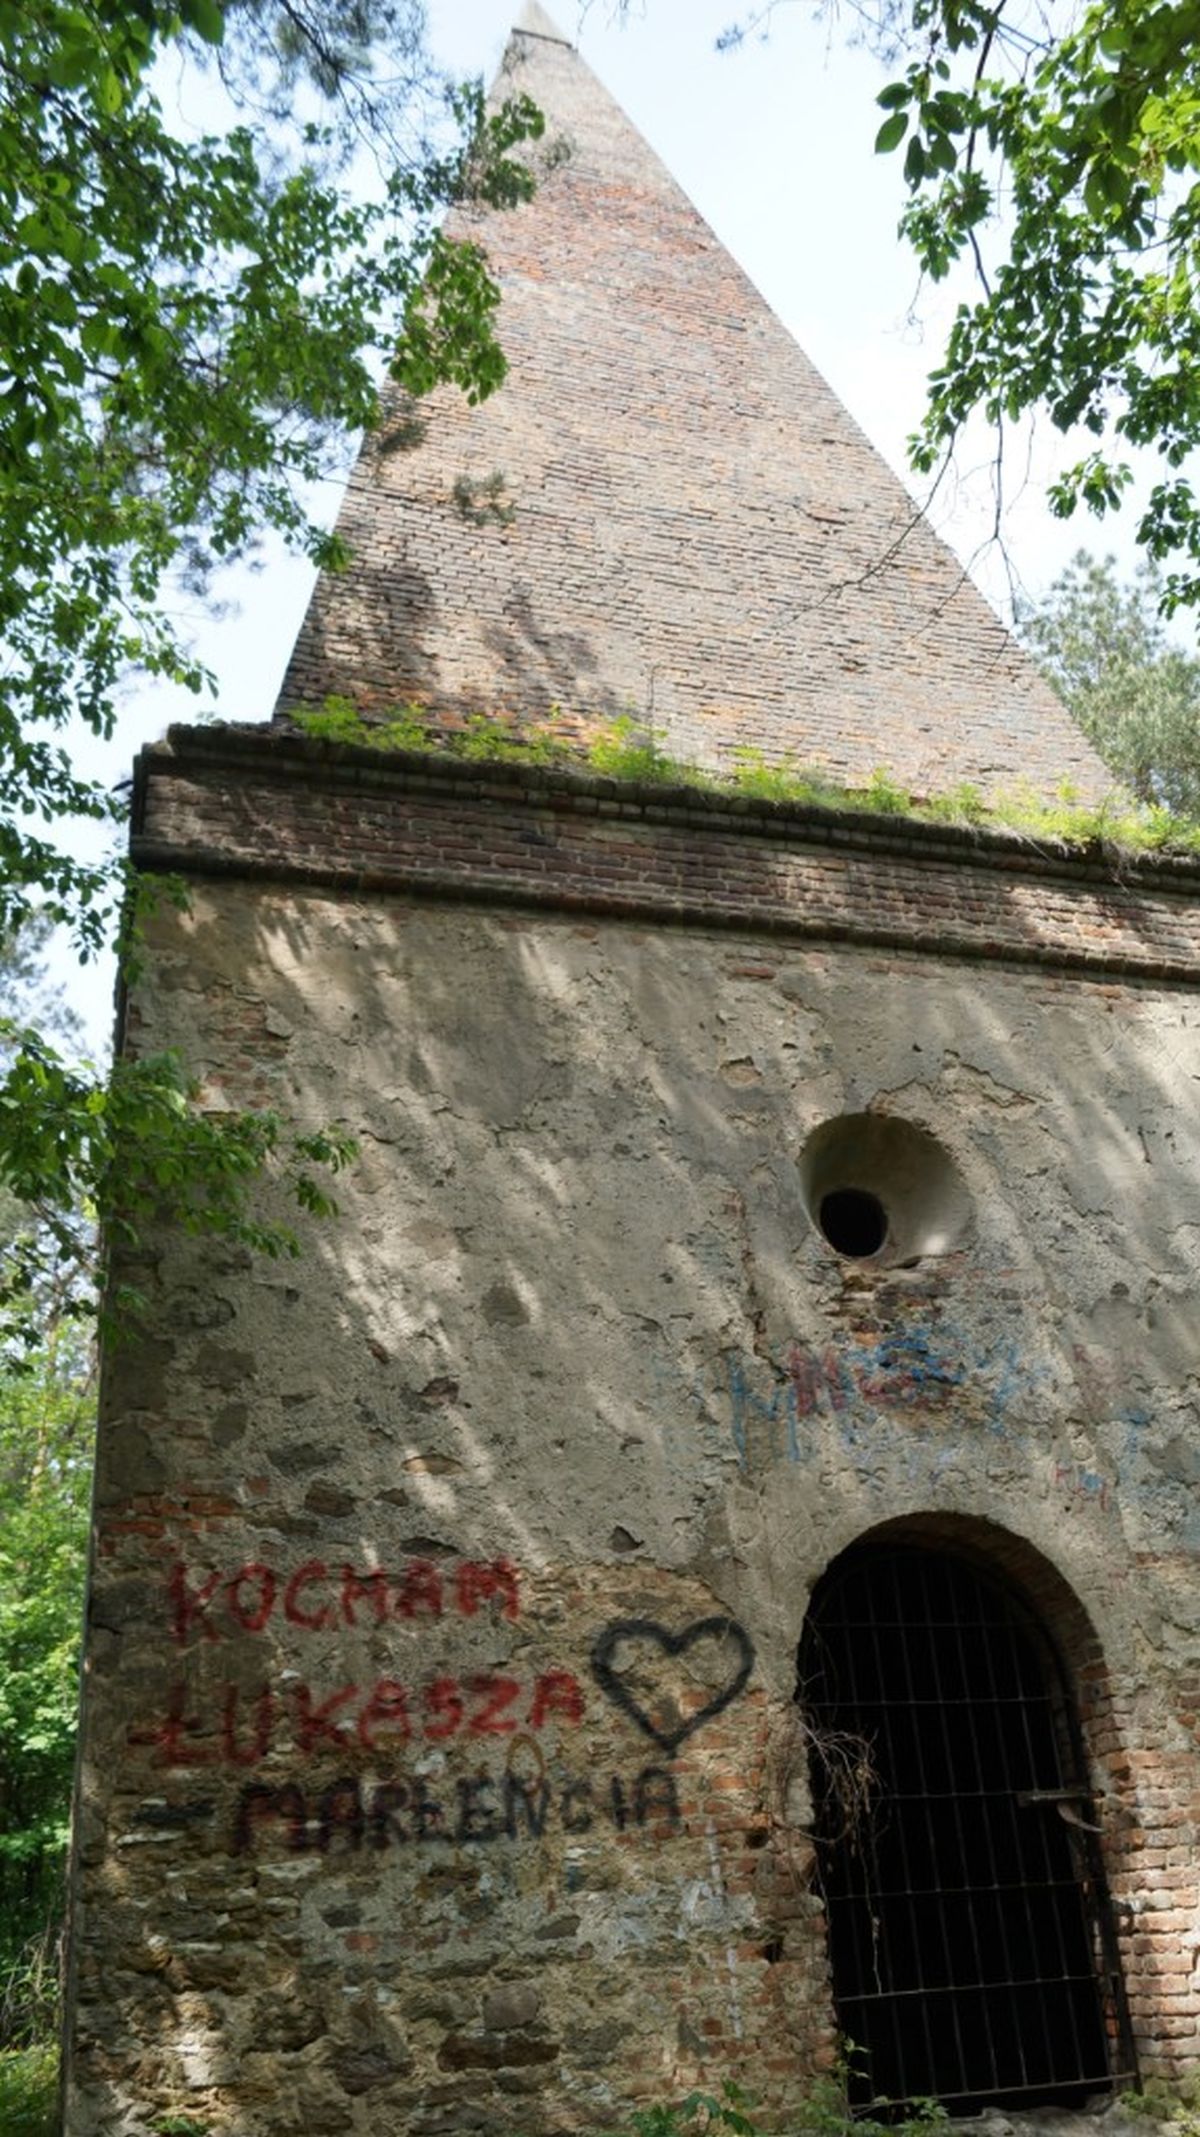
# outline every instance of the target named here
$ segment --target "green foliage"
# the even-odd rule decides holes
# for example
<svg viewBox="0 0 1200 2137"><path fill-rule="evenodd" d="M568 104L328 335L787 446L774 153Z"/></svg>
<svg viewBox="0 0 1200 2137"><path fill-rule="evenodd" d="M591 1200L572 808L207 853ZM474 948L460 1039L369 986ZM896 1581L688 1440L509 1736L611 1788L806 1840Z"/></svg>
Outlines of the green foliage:
<svg viewBox="0 0 1200 2137"><path fill-rule="evenodd" d="M1098 560L1080 552L1051 588L1045 603L1020 618L1021 636L1078 723L1118 779L1149 807L1200 820L1200 660L1168 641L1161 620L1162 580L1152 565L1144 565L1131 586L1119 583L1113 559Z"/></svg>
<svg viewBox="0 0 1200 2137"><path fill-rule="evenodd" d="M653 784L709 784L706 775L670 757L646 730L629 717L623 717L610 724L587 748L587 760L591 768L601 774L624 780Z"/></svg>
<svg viewBox="0 0 1200 2137"><path fill-rule="evenodd" d="M758 2137L758 2127L748 2112L753 2103L745 2093L730 2080L721 2085L720 2097L696 2089L675 2105L656 2105L634 2112L630 2119L630 2130L638 2137L712 2137L712 2132L727 2131L734 2137Z"/></svg>
<svg viewBox="0 0 1200 2137"><path fill-rule="evenodd" d="M866 807L878 813L903 815L910 812L912 807L911 796L881 767L876 767L862 798Z"/></svg>
<svg viewBox="0 0 1200 2137"><path fill-rule="evenodd" d="M512 206L528 195L533 180L513 152L542 133L541 115L522 97L488 112L478 85L442 85L425 59L420 0L25 0L0 7L0 759L0 943L34 923L64 925L85 958L111 939L133 892L119 865L80 857L71 825L114 826L119 811L104 786L77 773L63 733L73 722L110 737L121 680L133 669L200 691L208 679L177 624L179 590L204 593L216 572L273 530L326 568L345 563L344 547L311 519L310 485L344 458L348 436L376 420L381 367L415 395L448 381L478 401L502 380L496 289L479 246L447 236L441 211L467 199ZM2 1290L7 1303L30 1295L38 1256L75 1255L80 1210L123 1225L149 1205L271 1251L287 1248L284 1233L251 1217L254 1173L284 1153L277 1121L195 1116L185 1072L168 1058L122 1073L112 1090L61 1060L46 1029L0 1000L0 1196L25 1200L35 1215ZM171 129L157 93L181 63L218 69L231 123L208 135ZM336 1136L322 1150L299 1143L282 1164L304 1210L329 1206L312 1168L343 1160ZM378 156L378 184L369 199L343 184L345 159L368 139Z"/></svg>
<svg viewBox="0 0 1200 2137"><path fill-rule="evenodd" d="M95 1402L88 1353L68 1323L64 1323L20 1364L0 1360L0 2045L35 2046L48 2029L56 1991L56 1947L73 1762Z"/></svg>
<svg viewBox="0 0 1200 2137"><path fill-rule="evenodd" d="M494 717L479 714L469 716L464 726L455 736L455 754L467 761L549 764L559 761L562 752L552 733L536 729L522 729L519 723L510 717Z"/></svg>
<svg viewBox="0 0 1200 2137"><path fill-rule="evenodd" d="M26 1924L33 1926L37 1902L41 1901L41 1917L24 1947L17 1942L22 1917L11 1909L4 1932L5 1948L17 1954L12 1960L0 1959L0 2049L15 2043L28 2048L57 2038L61 2017L60 1976L61 1942L60 1905L63 1895L61 1879L56 1872L51 1889L51 1909L44 1893L35 1896L35 1907L25 1907ZM65 1824L68 1802L64 1793L63 1818Z"/></svg>
<svg viewBox="0 0 1200 2137"><path fill-rule="evenodd" d="M424 708L410 701L367 720L347 698L331 694L319 708L298 708L290 714L303 733L315 739L370 748L389 753L399 750L440 751L466 761L552 764L567 761L568 747L557 740L552 730L524 727L510 714L474 714L456 729L434 730Z"/></svg>
<svg viewBox="0 0 1200 2137"><path fill-rule="evenodd" d="M1126 2111L1159 2126L1170 2125L1172 2137L1200 2137L1200 2078L1185 2077L1173 2082L1153 2078L1147 2079L1139 2091L1121 2095L1121 2105Z"/></svg>
<svg viewBox="0 0 1200 2137"><path fill-rule="evenodd" d="M0 1000L16 1024L36 1024L49 1043L75 1047L79 1033L78 1021L65 1004L61 989L46 984L45 961L52 931L44 916L36 913L13 935L0 941ZM18 1236L29 1229L30 1214L6 1184L0 1167L0 1258L10 1253ZM9 1062L12 1051L0 1030L0 1071Z"/></svg>
<svg viewBox="0 0 1200 2137"><path fill-rule="evenodd" d="M318 1173L340 1171L356 1153L352 1138L336 1126L305 1134L285 1127L277 1114L204 1110L177 1054L120 1060L104 1082L71 1065L35 1031L0 1022L0 1044L10 1056L0 1082L0 1179L27 1214L28 1224L9 1244L0 1302L9 1330L28 1348L38 1341L39 1310L52 1271L59 1312L85 1311L91 1296L90 1213L102 1211L110 1245L136 1248L150 1220L170 1223L194 1234L214 1234L276 1259L299 1251L291 1226L259 1215L256 1190L263 1174L274 1173L295 1205L312 1216L330 1216L336 1207ZM104 1306L109 1333L116 1333L141 1303L134 1291L118 1286Z"/></svg>
<svg viewBox="0 0 1200 2137"><path fill-rule="evenodd" d="M855 2094L866 2090L865 2053L852 2041L842 2038L833 2068L815 2079L799 2108L794 2137L893 2137L937 2137L948 2125L948 2113L937 2099L917 2097L899 2103L879 2094L864 2104L851 2104Z"/></svg>
<svg viewBox="0 0 1200 2137"><path fill-rule="evenodd" d="M979 294L957 311L911 454L918 470L936 469L970 413L980 408L997 428L1038 407L1064 432L1080 426L1096 440L1051 490L1052 509L1066 518L1082 504L1100 515L1114 508L1132 480L1129 449L1147 447L1162 467L1140 519L1138 537L1152 560L1175 560L1160 589L1166 607L1200 603L1200 506L1185 465L1200 442L1200 374L1193 357L1200 335L1200 20L1193 0L1096 0L1077 14L1009 12L994 0L915 0L900 10L881 2L871 13L883 45L902 50L905 71L882 92L878 151L903 154L909 200L901 224L925 273L940 280L964 257L975 269Z"/></svg>
<svg viewBox="0 0 1200 2137"><path fill-rule="evenodd" d="M743 747L735 752L734 782L739 793L764 800L832 807L845 806L845 792L815 773L805 771L789 758L778 762L768 761L757 748Z"/></svg>
<svg viewBox="0 0 1200 2137"><path fill-rule="evenodd" d="M47 2042L30 2049L0 2050L0 2128L6 2137L54 2137L58 2126L57 2109L58 2058L56 2049Z"/></svg>
<svg viewBox="0 0 1200 2137"><path fill-rule="evenodd" d="M731 775L715 774L674 758L627 718L604 728L584 746L543 729L525 730L508 717L475 716L459 730L436 728L419 706L409 705L367 719L344 698L330 698L321 710L300 709L292 715L303 732L322 740L384 750L410 749L466 759L490 760L592 772L623 781L734 794L784 806L817 807L1009 832L1070 847L1119 851L1200 853L1200 820L1157 800L1144 802L1118 789L1101 805L1081 805L1068 785L1051 804L1030 790L1013 789L989 802L967 782L938 797L916 798L879 767L864 788L843 787L789 759L771 763L754 750L739 751Z"/></svg>
<svg viewBox="0 0 1200 2137"><path fill-rule="evenodd" d="M945 2109L936 2099L918 2098L903 2102L904 2113L898 2111L899 2104L880 2097L872 2100L867 2108L850 2110L848 2093L851 2068L859 2052L849 2043L833 2072L816 2080L802 2104L797 2118L795 2137L936 2137L947 2128L949 2118Z"/></svg>
<svg viewBox="0 0 1200 2137"><path fill-rule="evenodd" d="M929 797L924 805L924 812L931 821L940 821L967 826L980 826L987 823L992 812L980 791L971 783L963 782L948 790L944 795Z"/></svg>
<svg viewBox="0 0 1200 2137"><path fill-rule="evenodd" d="M948 2124L947 2111L934 2099L919 2099L903 2103L903 2114L898 2105L879 2097L865 2109L850 2109L848 2086L858 2051L847 2043L833 2071L815 2079L797 2109L787 2137L938 2137ZM627 2128L614 2137L715 2137L718 2132L730 2132L732 2137L762 2137L760 2124L753 2118L754 2099L732 2082L725 2081L717 2094L696 2089L677 2103L655 2105L632 2112Z"/></svg>
<svg viewBox="0 0 1200 2137"><path fill-rule="evenodd" d="M113 730L115 685L131 665L199 690L205 679L162 596L180 576L195 587L273 528L326 566L345 559L307 512L303 488L328 469L330 448L378 415L373 356L415 393L447 379L478 400L498 385L505 369L495 330L497 292L477 245L449 239L436 221L448 200L522 198L531 181L509 151L542 127L527 101L488 116L477 89L454 93L458 143L449 154L395 162L372 203L351 197L328 171L331 129L292 123L289 159L250 110L223 134L185 141L169 130L152 86L153 66L170 47L223 42L226 20L322 24L320 10L206 0L102 10L68 0L32 0L0 12L0 349L0 627L6 646L0 740L9 774L0 821L0 931L12 932L36 896L92 950L113 918L108 871L64 858L27 826L28 812L106 820L112 807L103 789L76 777L51 735L74 715L105 736Z"/></svg>
<svg viewBox="0 0 1200 2137"><path fill-rule="evenodd" d="M429 725L421 706L410 703L396 707L368 724L350 699L331 693L319 708L301 708L292 715L302 731L317 740L368 746L384 751L421 749L429 746Z"/></svg>

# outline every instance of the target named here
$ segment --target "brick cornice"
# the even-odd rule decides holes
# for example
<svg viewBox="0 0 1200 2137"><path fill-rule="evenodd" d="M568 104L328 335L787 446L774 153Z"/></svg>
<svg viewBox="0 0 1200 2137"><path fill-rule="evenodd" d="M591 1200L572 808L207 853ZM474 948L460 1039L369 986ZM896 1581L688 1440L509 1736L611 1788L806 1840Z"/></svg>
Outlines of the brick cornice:
<svg viewBox="0 0 1200 2137"><path fill-rule="evenodd" d="M629 782L566 768L464 760L423 752L385 752L262 729L179 728L141 754L135 777L132 856L142 869L229 875L373 892L522 904L742 929L1195 983L1200 977L1200 863L1188 856L1116 856L1099 846L1084 851L1008 833L759 799L690 787Z"/></svg>

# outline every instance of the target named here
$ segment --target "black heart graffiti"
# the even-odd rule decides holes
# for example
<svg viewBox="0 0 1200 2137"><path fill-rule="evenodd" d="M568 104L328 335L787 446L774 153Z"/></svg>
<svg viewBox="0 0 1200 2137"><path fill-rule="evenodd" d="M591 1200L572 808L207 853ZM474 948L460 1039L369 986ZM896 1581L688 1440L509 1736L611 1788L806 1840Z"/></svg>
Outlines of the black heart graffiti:
<svg viewBox="0 0 1200 2137"><path fill-rule="evenodd" d="M594 1643L590 1665L597 1682L607 1697L669 1755L738 1697L750 1677L755 1658L753 1646L743 1627L730 1617L714 1616L692 1622L677 1633L648 1619L623 1619L607 1625ZM669 1658L679 1657L702 1641L716 1640L729 1645L733 1667L725 1682L703 1706L671 1728L664 1728L637 1698L613 1665L617 1649L626 1642L648 1642Z"/></svg>

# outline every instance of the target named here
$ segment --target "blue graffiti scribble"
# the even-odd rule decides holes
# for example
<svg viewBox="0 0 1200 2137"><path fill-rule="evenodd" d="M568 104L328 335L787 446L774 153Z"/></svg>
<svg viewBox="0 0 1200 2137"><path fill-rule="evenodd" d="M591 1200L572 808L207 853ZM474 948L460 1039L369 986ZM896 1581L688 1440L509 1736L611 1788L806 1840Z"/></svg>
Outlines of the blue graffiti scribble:
<svg viewBox="0 0 1200 2137"><path fill-rule="evenodd" d="M796 1410L794 1389L787 1380L776 1381L768 1401L764 1400L749 1383L742 1358L731 1352L726 1358L731 1408L732 1432L740 1466L744 1473L748 1467L747 1417L753 1414L772 1428L782 1416L787 1419L789 1460L799 1460L799 1450L795 1440Z"/></svg>
<svg viewBox="0 0 1200 2137"><path fill-rule="evenodd" d="M805 1421L833 1414L848 1445L856 1434L855 1412L864 1425L881 1412L907 1408L939 1412L956 1390L969 1389L975 1397L974 1422L985 1430L1002 1433L1012 1406L1047 1376L1045 1366L1031 1363L1016 1333L990 1346L977 1347L957 1338L957 1330L943 1325L935 1335L923 1327L891 1332L873 1341L830 1342L815 1348L793 1342L784 1358L760 1358L733 1351L725 1355L732 1435L740 1467L745 1471L751 1462L750 1438L764 1437L770 1458L798 1463L812 1458L813 1442Z"/></svg>
<svg viewBox="0 0 1200 2137"><path fill-rule="evenodd" d="M939 1389L961 1386L965 1377L965 1366L935 1348L926 1330L916 1329L884 1337L872 1346L854 1345L849 1368L859 1392L869 1398L878 1390L879 1398L888 1403L913 1403L929 1399Z"/></svg>

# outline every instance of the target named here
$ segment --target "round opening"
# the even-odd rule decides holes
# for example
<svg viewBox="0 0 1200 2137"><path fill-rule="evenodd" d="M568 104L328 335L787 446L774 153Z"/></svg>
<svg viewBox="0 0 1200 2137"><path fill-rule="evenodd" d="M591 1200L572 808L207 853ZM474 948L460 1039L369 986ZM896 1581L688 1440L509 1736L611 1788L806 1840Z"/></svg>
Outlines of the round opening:
<svg viewBox="0 0 1200 2137"><path fill-rule="evenodd" d="M856 1188L842 1188L826 1193L819 1204L819 1226L827 1241L836 1252L850 1258L865 1259L879 1253L887 1238L888 1229L887 1215L879 1198L871 1192Z"/></svg>
<svg viewBox="0 0 1200 2137"><path fill-rule="evenodd" d="M826 1121L809 1133L798 1158L799 1182L807 1215L829 1248L848 1262L870 1263L876 1267L909 1266L926 1257L950 1254L964 1245L972 1229L972 1205L965 1183L950 1153L923 1127L892 1115L852 1113Z"/></svg>

